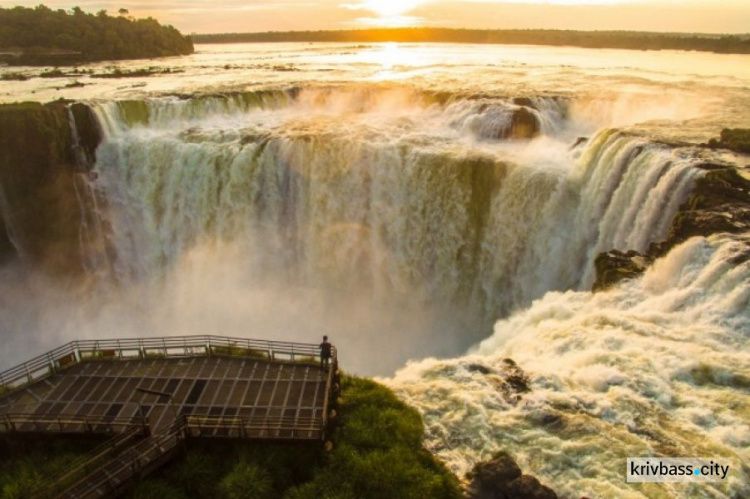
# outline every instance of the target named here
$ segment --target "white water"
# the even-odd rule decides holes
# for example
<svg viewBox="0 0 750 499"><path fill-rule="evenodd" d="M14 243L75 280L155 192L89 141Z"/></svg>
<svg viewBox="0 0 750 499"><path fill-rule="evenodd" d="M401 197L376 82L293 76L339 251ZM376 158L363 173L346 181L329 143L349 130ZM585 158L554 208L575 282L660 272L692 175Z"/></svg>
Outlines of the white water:
<svg viewBox="0 0 750 499"><path fill-rule="evenodd" d="M0 268L0 322L5 366L75 338L208 333L312 342L327 332L339 348L346 370L389 375L414 360L387 382L426 416L429 447L460 473L498 448L512 451L524 468L567 497L747 497L748 456L748 264L725 263L748 243L724 238L690 241L664 259L643 278L595 295L589 292L595 254L614 248L643 250L665 236L673 214L699 174L695 162L737 162L733 155L659 145L655 139L704 142L726 127L750 127L750 74L746 56L535 47L259 45L204 47L195 56L158 62L185 73L124 81L81 78L88 86L61 90L61 83L38 79L4 84L0 100L89 99L106 133L95 167L99 180L76 184L81 202L107 200L85 210L101 216L82 220L82 245L92 272L85 286L66 287L14 267ZM627 486L624 482L624 457L652 454L731 458L736 464L729 484L718 487ZM510 97L531 97L543 134L532 141L500 140L515 108ZM503 382L509 356L530 375L532 391L518 401ZM144 69L156 61L123 62L123 70ZM581 135L590 140L570 150ZM278 72L279 64L298 70Z"/></svg>
<svg viewBox="0 0 750 499"><path fill-rule="evenodd" d="M691 239L657 262L642 278L601 293L579 292L549 293L525 310L497 323L493 335L479 344L470 355L453 360L428 360L410 363L388 382L399 395L422 411L427 427L427 445L461 475L499 449L508 450L519 459L521 466L567 497L746 497L750 490L747 464L750 460L750 354L747 349L750 338L750 240L717 237ZM731 462L731 477L726 484L627 485L624 479L625 457L652 456L704 456ZM503 393L504 358L513 358L531 377L531 391L517 400ZM477 364L494 371L488 375L470 367ZM746 260L741 264L731 262L742 254Z"/></svg>

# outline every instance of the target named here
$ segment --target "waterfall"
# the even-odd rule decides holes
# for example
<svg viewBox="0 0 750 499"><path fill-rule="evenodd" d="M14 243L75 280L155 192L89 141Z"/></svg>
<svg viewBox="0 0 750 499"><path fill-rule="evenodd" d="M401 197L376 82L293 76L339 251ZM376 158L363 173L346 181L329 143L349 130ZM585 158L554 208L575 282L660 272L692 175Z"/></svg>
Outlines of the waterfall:
<svg viewBox="0 0 750 499"><path fill-rule="evenodd" d="M487 139L486 130L506 126L516 103L500 99L439 99L409 91L359 89L338 92L328 89L184 99L170 98L133 102L106 102L94 107L107 137L97 152L97 167L109 206L119 276L140 279L165 273L187 250L210 241L243 242L258 274L283 274L292 282L371 294L378 301L411 299L437 307L460 307L472 323L487 325L552 290L589 289L594 280L593 260L599 251L643 249L665 237L672 219L700 172L690 159L666 147L614 130L603 130L592 139L582 153L569 150L569 144L554 135L564 127L565 105L558 99L535 99L531 108L546 135L531 143ZM477 135L466 138L465 131L484 119Z"/></svg>
<svg viewBox="0 0 750 499"><path fill-rule="evenodd" d="M4 228L5 234L3 234L7 239L16 255L23 260L26 260L26 255L19 241L17 234L17 230L12 216L11 209L9 204L2 184L0 184L0 217L2 220L2 227Z"/></svg>
<svg viewBox="0 0 750 499"><path fill-rule="evenodd" d="M100 272L107 273L110 266L104 224L106 213L100 206L100 200L101 194L97 193L92 181L91 171L94 166L91 159L82 146L73 111L68 106L68 117L71 134L71 144L76 168L76 172L72 180L81 218L79 228L79 238L81 253L81 259L85 271L90 274Z"/></svg>

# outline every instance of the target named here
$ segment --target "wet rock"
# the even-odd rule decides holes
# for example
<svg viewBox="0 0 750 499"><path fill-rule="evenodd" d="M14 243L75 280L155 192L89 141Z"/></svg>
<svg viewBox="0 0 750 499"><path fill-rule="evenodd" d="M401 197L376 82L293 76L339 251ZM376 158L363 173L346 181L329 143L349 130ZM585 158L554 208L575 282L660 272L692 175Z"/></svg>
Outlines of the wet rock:
<svg viewBox="0 0 750 499"><path fill-rule="evenodd" d="M535 477L527 475L523 475L507 485L508 496L519 499L550 499L557 498L556 493L549 488L541 484Z"/></svg>
<svg viewBox="0 0 750 499"><path fill-rule="evenodd" d="M563 428L565 425L565 421L562 414L553 412L543 412L541 413L529 415L529 419L537 426L541 426L549 430L557 430Z"/></svg>
<svg viewBox="0 0 750 499"><path fill-rule="evenodd" d="M69 106L73 115L79 139L79 143L84 153L89 166L93 166L95 162L95 152L103 138L103 133L100 127L93 111L89 106L81 103L76 103Z"/></svg>
<svg viewBox="0 0 750 499"><path fill-rule="evenodd" d="M674 247L692 237L699 236L708 236L720 233L740 234L750 232L750 171L732 166L706 163L696 166L706 171L705 175L696 180L694 188L688 199L680 208L673 221L667 238L659 243L652 244L644 255L631 250L626 253L614 250L598 255L595 261L596 279L593 289L597 291L606 289L618 282L639 276L656 259L665 255ZM750 249L735 256L735 261L741 263L750 257Z"/></svg>
<svg viewBox="0 0 750 499"><path fill-rule="evenodd" d="M680 209L671 227L667 240L651 249L659 254L665 254L669 249L693 236L707 236L715 233L726 232L735 234L747 232L750 228L750 173L746 172L744 177L735 167L718 167L710 164L701 166L708 171L704 176L696 181L694 189L689 199Z"/></svg>
<svg viewBox="0 0 750 499"><path fill-rule="evenodd" d="M578 137L574 144L570 147L570 151L575 149L582 144L588 142L589 138L587 137Z"/></svg>
<svg viewBox="0 0 750 499"><path fill-rule="evenodd" d="M505 379L506 383L511 389L516 394L526 393L531 391L530 382L524 371L511 359L504 359L503 362L506 368L506 375Z"/></svg>
<svg viewBox="0 0 750 499"><path fill-rule="evenodd" d="M534 103L531 98L525 97L517 97L512 99L513 104L530 108L535 109L535 107Z"/></svg>
<svg viewBox="0 0 750 499"><path fill-rule="evenodd" d="M507 134L506 138L517 139L532 139L540 134L541 125L536 115L526 107L521 107L514 111L511 120L511 125Z"/></svg>
<svg viewBox="0 0 750 499"><path fill-rule="evenodd" d="M0 257L8 258L10 235L26 259L55 273L78 272L82 269L79 242L79 233L81 217L74 187L75 163L72 147L68 110L64 103L57 102L45 105L34 103L9 104L0 106L0 183L2 187L4 223L10 221L12 228L5 225L0 241ZM15 244L11 250L16 253Z"/></svg>
<svg viewBox="0 0 750 499"><path fill-rule="evenodd" d="M621 281L634 278L640 276L653 262L654 258L634 251L630 251L625 253L617 250L613 250L606 253L601 253L595 258L596 280L593 286L593 291L600 291L608 288Z"/></svg>
<svg viewBox="0 0 750 499"><path fill-rule="evenodd" d="M493 370L483 365L479 364L471 364L467 366L467 370L470 372L476 372L487 375L493 373Z"/></svg>
<svg viewBox="0 0 750 499"><path fill-rule="evenodd" d="M522 470L511 456L504 451L495 455L491 460L477 464L467 477L471 480L466 492L467 499L556 499L557 495L553 490L541 484L535 477L522 474Z"/></svg>

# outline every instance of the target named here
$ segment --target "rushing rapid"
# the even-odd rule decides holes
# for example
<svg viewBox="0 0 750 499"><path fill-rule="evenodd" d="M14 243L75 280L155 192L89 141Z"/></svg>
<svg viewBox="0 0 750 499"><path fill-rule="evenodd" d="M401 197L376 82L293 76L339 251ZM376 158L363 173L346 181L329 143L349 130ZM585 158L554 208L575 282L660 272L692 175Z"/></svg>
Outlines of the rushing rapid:
<svg viewBox="0 0 750 499"><path fill-rule="evenodd" d="M750 332L750 249L747 238L692 238L657 262L638 280L628 281L611 290L594 294L574 291L549 293L526 309L496 324L493 334L460 359L415 361L401 370L388 382L404 399L422 409L426 422L428 446L462 475L474 464L499 449L507 450L565 497L635 497L638 492L648 497L745 497L750 491L747 464L750 460L750 408L747 391L750 386L750 356L746 348ZM729 462L735 471L724 484L626 484L624 479L625 457L646 456L709 456ZM529 373L531 392L509 395L506 383L509 357Z"/></svg>
<svg viewBox="0 0 750 499"><path fill-rule="evenodd" d="M512 452L524 469L566 497L741 497L749 495L749 399L750 275L747 235L690 238L658 260L643 276L593 294L596 256L612 250L645 252L665 239L694 187L713 167L742 166L737 156L695 147L729 126L749 127L748 68L711 54L629 53L565 48L281 45L272 47L206 47L193 57L164 61L180 71L140 81L87 80L64 95L36 79L12 83L7 92L29 99L73 98L85 102L102 137L95 152L87 151L72 105L68 124L77 166L70 196L75 199L83 279L63 285L28 269L20 228L0 182L0 215L17 260L0 267L4 364L74 338L183 334L214 334L308 341L329 334L347 371L379 376L425 416L428 447L461 475L500 448ZM730 481L717 485L625 485L624 458L650 455L714 457L734 462Z"/></svg>

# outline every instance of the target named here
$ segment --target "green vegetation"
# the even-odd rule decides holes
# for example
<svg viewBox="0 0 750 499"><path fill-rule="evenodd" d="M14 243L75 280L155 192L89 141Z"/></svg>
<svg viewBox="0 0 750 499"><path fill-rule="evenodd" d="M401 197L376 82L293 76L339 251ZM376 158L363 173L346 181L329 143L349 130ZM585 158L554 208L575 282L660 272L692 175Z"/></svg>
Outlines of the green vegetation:
<svg viewBox="0 0 750 499"><path fill-rule="evenodd" d="M304 499L333 498L343 499L366 498L396 499L401 498L461 498L461 493L457 479L422 446L424 428L419 414L399 400L389 389L370 380L344 376L342 383L342 394L338 401L336 424L329 437L334 447L328 452L318 443L296 443L284 444L215 440L189 440L184 456L133 487L129 496L135 499L210 498ZM39 452L40 448L29 451L19 447L5 454L7 460L0 462L0 486L8 486L8 498L19 497L41 476L58 470L61 463L70 462L81 454L72 453L69 446L52 446L50 452Z"/></svg>
<svg viewBox="0 0 750 499"><path fill-rule="evenodd" d="M5 81L26 81L30 78L29 77L23 74L19 73L6 73L0 76L0 80Z"/></svg>
<svg viewBox="0 0 750 499"><path fill-rule="evenodd" d="M422 446L424 428L419 414L399 400L390 390L370 380L345 376L339 401L337 423L330 437L333 447L330 452L313 445L196 441L190 442L185 458L163 470L160 474L144 481L135 489L132 498L139 499L154 497L151 491L159 489L161 497L195 497L316 499L321 498L399 498L403 497L458 498L462 495L456 478Z"/></svg>
<svg viewBox="0 0 750 499"><path fill-rule="evenodd" d="M53 65L60 63L68 63L157 57L192 54L194 50L192 41L170 26L163 26L151 18L138 20L122 15L116 17L107 15L106 11L101 11L96 14L88 14L76 7L70 12L55 10L42 5L32 8L17 7L0 10L0 52L12 52L14 56L5 56L4 60L10 64Z"/></svg>
<svg viewBox="0 0 750 499"><path fill-rule="evenodd" d="M263 359L270 358L266 351L252 349L238 346L234 343L230 342L228 346L219 346L211 345L211 354L217 355L236 356L249 357Z"/></svg>
<svg viewBox="0 0 750 499"><path fill-rule="evenodd" d="M148 68L140 69L128 71L129 70L123 70L119 68L115 68L109 73L104 73L92 74L90 78L115 79L122 78L145 77L162 74L169 74L182 73L182 70L175 70L168 68L163 69L155 67L150 67Z"/></svg>
<svg viewBox="0 0 750 499"><path fill-rule="evenodd" d="M47 477L52 476L62 471L80 457L102 442L100 440L58 439L15 440L9 437L5 437L0 443L0 498L5 499L25 498L29 496L29 492Z"/></svg>
<svg viewBox="0 0 750 499"><path fill-rule="evenodd" d="M721 36L698 34L684 34L612 31L531 30L492 30L429 28L386 28L382 29L353 30L210 34L192 36L195 43L282 42L387 42L420 43L431 42L565 46L645 50L691 50L721 53L750 53L750 37L743 35L729 35Z"/></svg>
<svg viewBox="0 0 750 499"><path fill-rule="evenodd" d="M722 129L719 140L711 139L707 145L711 148L724 148L741 153L750 154L750 129Z"/></svg>

